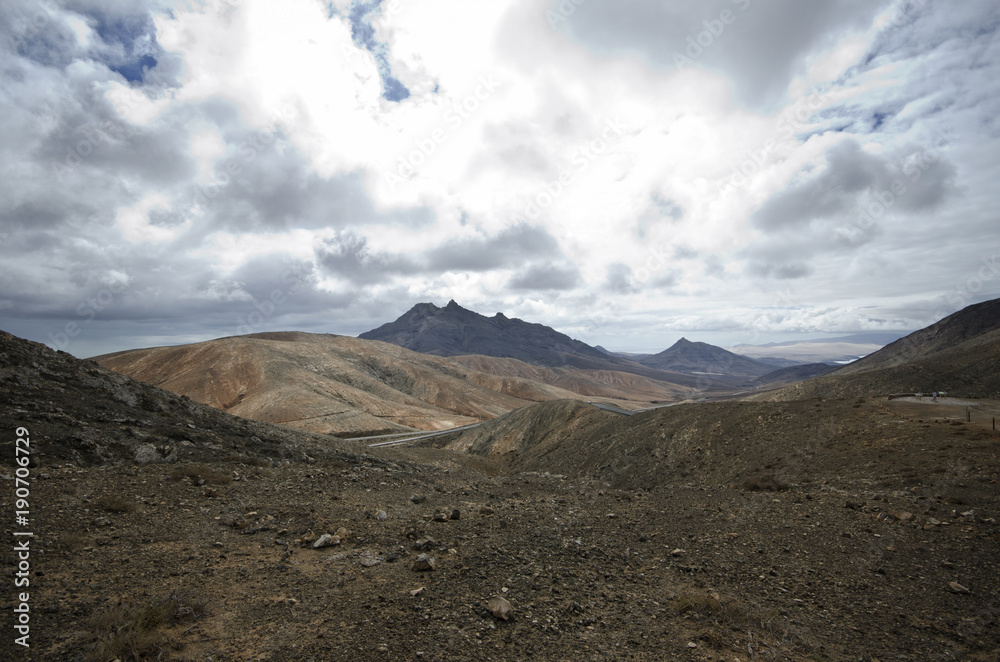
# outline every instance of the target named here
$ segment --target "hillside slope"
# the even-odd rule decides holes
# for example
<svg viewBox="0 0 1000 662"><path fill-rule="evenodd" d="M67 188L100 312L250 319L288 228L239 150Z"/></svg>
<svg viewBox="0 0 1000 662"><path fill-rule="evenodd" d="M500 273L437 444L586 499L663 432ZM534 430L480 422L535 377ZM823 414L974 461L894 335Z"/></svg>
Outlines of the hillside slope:
<svg viewBox="0 0 1000 662"><path fill-rule="evenodd" d="M763 395L750 397L774 400L790 400L808 397L850 397L922 392L944 391L957 396L985 398L1000 397L1000 299L968 307L834 372Z"/></svg>
<svg viewBox="0 0 1000 662"><path fill-rule="evenodd" d="M573 368L544 369L511 359L483 357L446 358L419 353L389 343L339 336L284 332L225 338L187 346L163 347L114 353L94 359L109 368L239 416L283 424L315 432L353 434L402 431L409 429L445 429L492 417L538 401L587 397L609 398L627 405L684 399L689 389L624 374L591 373Z"/></svg>

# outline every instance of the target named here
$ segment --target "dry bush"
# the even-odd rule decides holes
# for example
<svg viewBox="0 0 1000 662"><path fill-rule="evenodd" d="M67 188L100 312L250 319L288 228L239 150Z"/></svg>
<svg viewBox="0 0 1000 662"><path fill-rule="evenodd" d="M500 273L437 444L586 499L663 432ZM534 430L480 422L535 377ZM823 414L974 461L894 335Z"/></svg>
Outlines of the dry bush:
<svg viewBox="0 0 1000 662"><path fill-rule="evenodd" d="M182 591L174 591L163 601L141 604L120 604L103 609L87 619L87 626L93 629L95 643L88 658L96 662L108 662L115 659L125 662L149 659L161 659L167 648L180 649L180 643L171 640L161 629L179 623L203 619L206 612L206 599L200 595Z"/></svg>
<svg viewBox="0 0 1000 662"><path fill-rule="evenodd" d="M181 645L167 636L161 629L181 622L201 620L206 614L206 599L199 594L174 590L167 598L161 601L142 604L121 604L103 609L89 618L86 623L93 631L95 642L88 658L95 662L109 662L113 660L128 662L150 659L161 659L168 648L179 649Z"/></svg>
<svg viewBox="0 0 1000 662"><path fill-rule="evenodd" d="M122 513L133 512L138 509L135 501L119 495L102 495L96 502L97 506L109 512L116 513Z"/></svg>
<svg viewBox="0 0 1000 662"><path fill-rule="evenodd" d="M744 637L750 637L759 653L773 654L790 649L809 650L813 647L797 634L790 631L779 619L776 613L738 600L725 600L718 595L692 591L685 591L676 596L670 604L678 615L687 618L707 621L717 626L714 630L703 633L702 638L709 640L715 645L745 648ZM779 659L787 659L780 655Z"/></svg>
<svg viewBox="0 0 1000 662"><path fill-rule="evenodd" d="M214 469L208 465L195 463L184 463L186 464L177 465L172 468L169 475L178 480L185 478L189 478L194 481L200 478L208 484L221 485L232 483L232 478L230 474Z"/></svg>
<svg viewBox="0 0 1000 662"><path fill-rule="evenodd" d="M739 485L740 488L747 491L784 491L789 489L788 483L772 475L762 475L764 476L746 477Z"/></svg>

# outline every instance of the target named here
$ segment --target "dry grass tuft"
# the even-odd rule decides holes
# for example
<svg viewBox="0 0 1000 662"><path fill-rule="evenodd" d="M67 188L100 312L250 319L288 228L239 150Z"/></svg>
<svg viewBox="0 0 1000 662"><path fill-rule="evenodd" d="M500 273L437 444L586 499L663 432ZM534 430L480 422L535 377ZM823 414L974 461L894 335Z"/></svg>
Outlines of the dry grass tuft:
<svg viewBox="0 0 1000 662"><path fill-rule="evenodd" d="M206 600L201 595L183 591L173 591L165 600L141 604L119 604L102 610L87 619L87 626L93 629L95 643L88 658L94 662L109 662L115 660L129 662L150 659L162 659L167 649L180 649L181 645L162 632L162 628L184 622L201 620L206 614Z"/></svg>

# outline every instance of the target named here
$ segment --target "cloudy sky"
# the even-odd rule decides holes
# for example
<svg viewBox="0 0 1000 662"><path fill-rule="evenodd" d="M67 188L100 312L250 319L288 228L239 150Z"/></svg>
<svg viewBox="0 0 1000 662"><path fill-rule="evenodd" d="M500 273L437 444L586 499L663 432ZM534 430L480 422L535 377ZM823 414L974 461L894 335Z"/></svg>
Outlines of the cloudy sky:
<svg viewBox="0 0 1000 662"><path fill-rule="evenodd" d="M448 303L548 324L590 343L625 351L660 351L682 336L726 346L857 332L917 329L971 303L1000 296L1000 227L1000 5L994 0L667 0L281 0L52 0L5 0L0 13L0 328L81 356L260 331L293 329L354 335L394 319L418 302Z"/></svg>

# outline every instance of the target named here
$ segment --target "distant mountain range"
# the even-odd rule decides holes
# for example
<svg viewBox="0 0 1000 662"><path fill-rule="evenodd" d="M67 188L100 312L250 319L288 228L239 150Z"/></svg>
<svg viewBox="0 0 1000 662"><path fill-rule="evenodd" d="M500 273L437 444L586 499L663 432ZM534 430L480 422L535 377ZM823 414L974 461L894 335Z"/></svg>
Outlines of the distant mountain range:
<svg viewBox="0 0 1000 662"><path fill-rule="evenodd" d="M766 396L770 398L845 397L860 395L945 391L953 395L984 398L1000 397L1000 298L967 307L923 329L914 332L865 357L825 375L798 383Z"/></svg>
<svg viewBox="0 0 1000 662"><path fill-rule="evenodd" d="M625 371L677 384L692 385L698 381L697 376L708 376L726 386L737 386L743 379L758 377L774 370L774 365L754 360L705 343L682 339L659 354L632 356L611 352L601 347L593 347L544 325L527 322L498 313L493 317L486 317L462 307L453 300L442 308L430 303L420 303L396 320L359 336L363 339L387 342L419 352L442 356L478 355L511 358L542 366L571 366L588 369Z"/></svg>
<svg viewBox="0 0 1000 662"><path fill-rule="evenodd" d="M580 359L607 361L608 354L546 326L508 318L501 312L490 318L463 308L453 300L442 308L430 303L419 303L396 320L359 335L361 339L387 342L418 352L441 356L479 355L517 359L538 365L555 366L580 363Z"/></svg>

